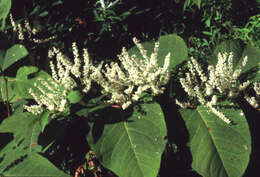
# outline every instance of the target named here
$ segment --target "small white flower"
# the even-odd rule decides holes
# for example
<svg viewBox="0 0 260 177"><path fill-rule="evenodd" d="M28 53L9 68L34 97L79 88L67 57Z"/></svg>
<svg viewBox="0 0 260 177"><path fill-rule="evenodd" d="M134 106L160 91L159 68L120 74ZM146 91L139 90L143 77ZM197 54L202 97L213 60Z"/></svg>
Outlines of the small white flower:
<svg viewBox="0 0 260 177"><path fill-rule="evenodd" d="M214 94L210 103L212 105L216 105L217 103L217 96L215 95Z"/></svg>
<svg viewBox="0 0 260 177"><path fill-rule="evenodd" d="M210 84L206 84L206 94L208 95L212 95L213 93L213 89L211 85Z"/></svg>

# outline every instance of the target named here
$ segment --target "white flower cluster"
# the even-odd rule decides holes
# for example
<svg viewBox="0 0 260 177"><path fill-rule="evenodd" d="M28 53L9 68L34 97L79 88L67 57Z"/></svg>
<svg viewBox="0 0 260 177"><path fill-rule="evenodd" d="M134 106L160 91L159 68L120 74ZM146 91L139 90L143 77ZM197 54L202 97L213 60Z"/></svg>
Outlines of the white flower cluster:
<svg viewBox="0 0 260 177"><path fill-rule="evenodd" d="M193 58L188 62L189 70L186 74L186 78L181 78L180 82L182 86L187 93L191 97L201 104L205 105L211 109L214 114L215 114L227 123L231 123L229 119L225 117L225 115L214 108L213 106L217 104L217 97L214 93L214 91L218 91L221 95L226 96L233 98L238 96L240 92L247 88L250 83L249 81L239 84L237 80L241 73L242 69L247 63L247 57L244 58L241 66L234 70L233 67L233 56L231 52L228 56L227 52L223 54L219 53L218 56L218 61L214 69L213 65L208 66L209 77L206 76L196 60ZM183 103L177 100L176 99L176 103L182 107L186 107L193 103Z"/></svg>
<svg viewBox="0 0 260 177"><path fill-rule="evenodd" d="M49 110L52 111L59 112L63 112L65 111L65 107L67 103L66 94L67 90L65 89L60 85L54 79L50 78L47 81L42 79L40 80L40 84L36 84L34 85L37 90L29 89L29 93L31 94L38 105L24 106L24 107L27 111L37 115L42 113L44 111L44 107Z"/></svg>
<svg viewBox="0 0 260 177"><path fill-rule="evenodd" d="M142 54L143 59L138 59L135 55L129 56L125 48L122 49L122 52L118 57L122 64L123 68L121 68L118 64L113 62L105 65L105 69L102 70L102 62L97 68L93 68L93 72L90 77L104 88L104 94L108 95L112 98L106 102L111 103L116 103L122 106L122 109L125 109L135 101L139 100L143 92L150 90L155 96L163 92L164 88L163 86L168 82L169 78L168 68L170 63L170 52L165 58L165 62L163 67L159 67L157 63L157 59L159 46L158 42L155 43L154 51L149 58L147 55L147 52L142 46L136 38L132 39Z"/></svg>
<svg viewBox="0 0 260 177"><path fill-rule="evenodd" d="M48 57L51 58L55 55L56 55L58 73L57 73L53 63L51 62L50 61L50 66L52 73L52 78L61 84L64 84L66 89L70 90L76 86L76 82L72 79L71 75L73 75L78 79L79 79L84 87L83 92L87 93L90 89L91 85L90 72L90 68L92 67L92 63L90 61L88 53L86 49L83 49L83 59L80 58L78 48L75 42L72 44L72 48L74 57L74 64L71 62L69 58L65 56L62 52L55 48L55 47L50 50L49 49L49 53ZM83 67L83 71L81 73L81 69L82 59L84 63Z"/></svg>
<svg viewBox="0 0 260 177"><path fill-rule="evenodd" d="M81 79L82 82L85 87L83 91L87 93L90 88L91 81L88 77L89 67L89 58L86 50L84 50L84 57L83 77L80 72L81 60L79 57L78 50L76 44L77 43L73 43L72 48L73 48L73 52L75 59L74 65L66 56L64 56L61 52L55 48L49 49L49 59L56 55L57 64L55 68L55 66L51 60L50 66L52 73L52 78L49 78L47 81L42 79L40 80L40 84L35 84L36 91L30 88L29 92L34 98L38 105L24 106L26 110L35 114L41 114L45 108L51 111L60 112L64 112L66 106L68 102L66 98L70 90L71 90L77 86L76 82L72 77L73 74L77 78Z"/></svg>
<svg viewBox="0 0 260 177"><path fill-rule="evenodd" d="M49 41L57 37L58 36L54 36L56 35L43 39L42 39L34 37L38 32L36 28L34 28L32 29L28 21L26 20L25 19L23 27L20 23L18 24L16 24L13 18L12 14L9 15L12 28L14 33L18 32L18 39L21 41L25 40L25 34L29 35L28 36L29 41L40 44L40 43L44 43Z"/></svg>
<svg viewBox="0 0 260 177"><path fill-rule="evenodd" d="M82 59L80 59L78 49L75 42L72 45L74 60L74 64L56 48L49 49L49 59L56 55L57 65L55 66L51 60L50 65L52 73L52 78L47 82L41 79L41 84L36 84L35 87L39 90L41 94L38 94L31 89L29 91L39 105L25 106L26 110L35 114L40 114L43 110L43 106L52 111L62 112L65 108L67 101L66 97L70 90L78 86L72 76L72 75L80 81L83 88L83 92L87 93L90 89L92 80L96 82L103 87L103 93L111 98L107 102L111 104L115 103L120 105L124 110L135 101L139 100L143 92L150 91L155 95L163 93L164 89L163 85L167 83L169 79L169 74L168 69L170 62L170 53L165 58L165 62L163 67L159 67L157 64L157 58L159 46L158 41L155 45L154 51L149 58L147 52L142 46L136 38L133 40L141 52L143 59L139 59L135 56L129 56L125 48L122 49L122 53L118 56L124 69L121 69L119 65L113 62L104 66L106 67L102 70L103 62L96 67L91 62L87 50L83 48L83 60L84 64L81 69Z"/></svg>

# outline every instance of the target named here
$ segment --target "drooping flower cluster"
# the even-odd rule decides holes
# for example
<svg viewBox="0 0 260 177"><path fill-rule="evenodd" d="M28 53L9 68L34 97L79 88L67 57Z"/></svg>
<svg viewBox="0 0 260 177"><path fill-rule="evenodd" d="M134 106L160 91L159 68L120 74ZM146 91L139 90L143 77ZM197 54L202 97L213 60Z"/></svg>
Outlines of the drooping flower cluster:
<svg viewBox="0 0 260 177"><path fill-rule="evenodd" d="M21 41L25 41L23 40L27 39L25 36L26 34L28 37L29 42L30 41L34 43L41 44L39 43L44 43L56 38L58 36L51 36L47 38L42 39L40 38L35 37L38 32L39 31L35 28L32 28L27 20L24 20L24 24L23 25L19 23L17 25L15 22L13 18L12 14L9 15L12 28L14 33L18 32L18 39Z"/></svg>
<svg viewBox="0 0 260 177"><path fill-rule="evenodd" d="M91 74L91 78L103 87L105 94L110 96L110 100L106 101L109 103L115 103L121 105L123 110L125 109L134 102L139 100L143 92L150 90L155 96L163 92L164 88L163 86L168 82L169 78L168 68L170 63L170 52L165 58L165 62L163 67L159 67L157 63L157 59L159 46L158 42L155 43L154 52L148 57L147 52L142 46L136 38L132 39L140 51L143 58L139 59L134 55L130 56L127 52L125 48L122 49L122 52L118 57L122 64L123 68L121 68L118 64L113 62L105 65L105 69L102 70L102 63L99 67L92 69L95 71Z"/></svg>
<svg viewBox="0 0 260 177"><path fill-rule="evenodd" d="M217 104L217 96L213 94L215 90L220 94L227 97L234 98L238 96L240 92L246 89L251 82L247 81L241 84L238 81L238 77L240 76L242 69L247 63L247 57L244 58L241 66L234 70L233 67L233 56L231 52L228 56L227 52L223 54L219 53L218 56L218 61L215 67L213 65L208 66L209 76L207 77L204 73L202 69L199 65L197 61L193 58L188 62L189 70L186 74L186 78L181 78L180 82L182 86L189 96L191 96L193 100L193 103L183 103L177 100L176 99L176 103L183 107L187 107L187 105L194 104L196 102L205 105L211 109L211 111L227 123L230 123L230 121L224 114L220 112L213 106Z"/></svg>

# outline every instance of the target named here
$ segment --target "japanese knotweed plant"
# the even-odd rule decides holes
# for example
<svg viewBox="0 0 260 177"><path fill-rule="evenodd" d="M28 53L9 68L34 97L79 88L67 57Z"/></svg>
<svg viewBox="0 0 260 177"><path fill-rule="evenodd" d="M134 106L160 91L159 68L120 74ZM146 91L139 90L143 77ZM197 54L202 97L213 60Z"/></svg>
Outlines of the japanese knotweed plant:
<svg viewBox="0 0 260 177"><path fill-rule="evenodd" d="M83 134L95 155L102 165L121 177L156 177L161 165L161 157L165 149L167 130L164 117L175 120L176 112L170 115L164 115L160 105L152 101L146 102L142 100L144 93L152 96L162 94L166 89L170 71L187 58L187 49L183 40L176 35L167 35L159 38L158 42L146 42L142 44L134 38L135 47L127 51L124 47L118 57L120 62L93 64L86 48L82 50L82 56L75 42L72 44L73 54L72 60L56 48L51 48L49 52L51 76L46 73L37 75L33 79L28 78L34 67L26 67L19 69L15 80L17 86L22 84L30 85L31 89L25 89L32 95L24 97L22 93L18 96L27 99L33 98L37 104L24 107L27 112L21 111L4 120L0 125L0 133L13 133L14 140L10 142L0 150L0 158L4 159L0 163L0 173L6 176L39 176L43 173L41 169L45 169L44 174L48 176L69 176L60 170L37 152L46 153L52 142L43 145L38 137L41 133L48 138L52 136L56 138L56 133L63 132L71 132L71 127L47 126L50 121L57 121L64 120L70 123L74 118L83 120L81 126L89 131ZM254 48L248 48L254 51L253 56L248 53L238 58L236 53L218 52L216 65L208 65L208 71L203 69L195 59L188 61L188 72L180 81L183 88L187 93L189 102L176 101L180 106L189 108L182 108L178 110L190 136L188 146L192 155L192 168L203 177L242 177L248 164L251 151L251 138L246 118L242 110L230 102L241 96L259 100L259 78L252 80L245 79L240 82L243 72L255 66L256 61L254 57L258 59L258 50ZM91 89L98 84L102 90L103 95L88 100ZM9 164L21 157L25 158L12 168ZM101 100L107 104L105 108L96 103ZM249 89L254 89L254 95L246 93ZM117 109L111 104L115 104L122 109ZM83 164L80 173L84 173ZM170 107L178 107L169 103ZM173 90L178 97L178 91ZM17 91L24 91L24 89L17 89ZM89 114L92 110L96 114Z"/></svg>
<svg viewBox="0 0 260 177"><path fill-rule="evenodd" d="M75 42L72 46L74 57L74 64L60 51L53 47L49 52L49 57L51 58L56 54L57 64L56 68L51 60L50 65L52 73L52 77L47 80L39 80L39 83L35 83L35 89L38 90L38 93L31 89L29 91L37 103L37 105L27 106L23 106L26 110L35 114L41 114L45 108L50 111L59 112L63 112L68 103L78 103L81 99L71 102L71 100L75 99L76 95L72 93L74 88L83 86L82 92L87 93L90 89L92 80L100 85L103 89L103 93L111 99L105 101L110 104L119 104L124 110L134 102L138 101L143 93L150 90L152 94L157 95L163 93L164 88L163 86L169 81L169 73L168 69L170 62L170 52L165 58L165 62L163 67L158 67L157 60L159 45L157 41L155 45L154 52L148 57L147 52L135 37L134 42L139 49L144 59L139 59L134 55L130 56L127 52L125 48L122 49L122 53L118 56L123 66L122 70L118 64L113 62L105 65L105 69L102 69L103 62L98 65L97 67L93 65L89 58L89 55L87 49L83 49L83 59L79 59L79 53ZM80 80L81 86L77 86L77 83L73 77ZM85 63L81 67L81 60Z"/></svg>
<svg viewBox="0 0 260 177"><path fill-rule="evenodd" d="M28 147L27 142L30 142L29 147L33 150L40 132L45 132L49 130L45 128L52 119L66 118L72 116L84 116L91 127L95 120L91 123L92 117L88 113L92 111L100 110L99 106L96 104L97 100L102 100L102 105L105 101L106 107L111 110L105 117L101 117L97 120L111 120L116 123L105 125L102 136L95 143L91 140L92 134L90 132L87 138L97 157L103 165L113 171L120 176L131 176L131 174L138 176L156 176L160 167L161 155L163 152L165 145L166 126L164 120L162 110L158 104L154 102L146 103L143 99L144 95L150 95L148 100L153 96L163 93L170 76L169 69L182 62L185 58L187 53L184 41L176 35L168 35L160 38L158 42L151 42L146 48L134 37L135 49L127 51L124 47L118 56L120 63L113 62L103 65L103 61L95 66L90 59L87 49L83 49L81 56L76 44L72 43L73 55L73 60L69 58L56 48L52 48L49 52L51 76L45 77L38 77L33 80L27 81L35 81L32 87L28 91L37 104L33 105L25 105L24 108L27 112L13 115L9 120L16 120L20 117L25 117L24 121L28 123L29 127L33 129L32 133L25 137L28 141L24 141L20 146ZM100 97L90 99L88 102L85 98L93 86L100 85L103 95ZM129 162L113 163L121 158L114 157L107 151L129 158ZM185 52L179 54L177 59L176 54L170 55L168 47L176 49L180 46L184 46L180 49ZM71 109L73 104L77 105L77 109L82 108L80 111ZM114 104L123 109L116 109L110 106L108 106ZM133 168L137 168L134 173L128 170ZM0 128L0 133L8 130ZM169 42L178 45L168 46ZM114 118L115 111L119 111L117 115ZM150 159L150 154L154 154L152 159ZM12 174L10 170L5 174ZM4 125L9 125L8 120ZM159 42L163 47L159 48ZM133 50L139 50L133 54ZM106 137L109 133L111 138ZM117 165L124 166L122 169ZM125 113L132 112L131 115ZM121 121L117 122L119 118ZM102 156L106 158L99 158Z"/></svg>
<svg viewBox="0 0 260 177"><path fill-rule="evenodd" d="M186 78L181 78L180 81L181 85L190 97L191 101L186 103L176 100L176 103L182 107L188 107L189 105L196 106L199 104L205 105L215 114L224 121L229 124L231 121L221 112L217 110L214 106L216 106L218 101L218 97L224 97L235 98L250 85L250 81L246 81L240 84L238 79L244 66L246 65L247 61L247 55L243 60L242 65L234 69L233 66L233 57L232 53L229 54L225 53L221 54L220 52L218 55L218 61L215 67L211 65L208 66L209 73L207 77L205 73L199 65L197 61L193 58L188 62L189 70L186 74Z"/></svg>
<svg viewBox="0 0 260 177"><path fill-rule="evenodd" d="M242 50L237 43L232 41L226 41L224 47L224 52L218 52L215 66L213 61L209 62L212 64L205 67L200 66L198 62L192 57L188 63L188 72L185 73L185 77L179 79L180 83L182 87L188 95L186 101L176 99L176 104L183 108L180 112L184 120L190 136L190 140L189 144L193 158L192 167L197 172L204 177L221 176L243 176L248 164L251 151L251 139L249 129L243 112L238 103L239 100L244 99L253 107L259 109L259 67L257 66L259 62L259 49L247 45L242 56ZM246 77L251 70L257 73L253 79ZM249 96L250 90L253 90L253 95ZM230 53L230 48L235 51ZM240 159L234 163L234 159ZM246 117L252 119L256 117Z"/></svg>

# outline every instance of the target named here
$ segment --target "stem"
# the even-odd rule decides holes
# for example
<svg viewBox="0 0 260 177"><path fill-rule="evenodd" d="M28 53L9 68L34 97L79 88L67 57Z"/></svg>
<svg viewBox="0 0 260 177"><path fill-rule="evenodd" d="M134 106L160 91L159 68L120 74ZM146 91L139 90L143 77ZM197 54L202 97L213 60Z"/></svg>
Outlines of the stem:
<svg viewBox="0 0 260 177"><path fill-rule="evenodd" d="M7 83L8 85L7 80L4 76L5 75L2 75L5 83L5 89L6 103L6 107L8 115L9 118L11 116L10 111L10 107L8 99L8 87Z"/></svg>

